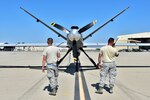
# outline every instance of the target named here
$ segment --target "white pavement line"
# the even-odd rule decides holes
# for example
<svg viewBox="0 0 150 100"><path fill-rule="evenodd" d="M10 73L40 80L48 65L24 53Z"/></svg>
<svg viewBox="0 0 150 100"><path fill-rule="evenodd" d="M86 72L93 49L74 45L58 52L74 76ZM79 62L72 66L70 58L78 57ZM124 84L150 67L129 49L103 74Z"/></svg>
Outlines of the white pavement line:
<svg viewBox="0 0 150 100"><path fill-rule="evenodd" d="M85 100L85 96L83 86L81 74L81 72L79 72L79 88L80 96L80 100Z"/></svg>
<svg viewBox="0 0 150 100"><path fill-rule="evenodd" d="M35 92L37 88L37 87L42 86L39 84L42 84L44 79L47 77L45 76L44 76L38 81L29 89L20 97L19 96L18 100L29 100L30 98L33 94L34 92L35 94Z"/></svg>

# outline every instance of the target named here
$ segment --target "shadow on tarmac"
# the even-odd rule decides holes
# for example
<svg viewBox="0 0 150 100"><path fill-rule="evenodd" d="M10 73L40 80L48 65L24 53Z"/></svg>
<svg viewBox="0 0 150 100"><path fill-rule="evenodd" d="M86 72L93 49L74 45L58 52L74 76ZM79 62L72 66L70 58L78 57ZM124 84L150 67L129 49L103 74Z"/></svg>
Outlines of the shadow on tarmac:
<svg viewBox="0 0 150 100"><path fill-rule="evenodd" d="M94 83L96 84L91 84L91 86L95 88L97 91L99 88L99 83ZM108 86L107 87L105 83L104 88L109 94L110 92L109 93L110 88Z"/></svg>
<svg viewBox="0 0 150 100"><path fill-rule="evenodd" d="M71 75L74 75L76 71L75 68L76 70L74 63L72 63L68 66L65 67L67 68L63 71ZM60 68L59 70L61 70Z"/></svg>
<svg viewBox="0 0 150 100"><path fill-rule="evenodd" d="M65 72L69 74L74 75L76 71L76 65L75 67L74 63L70 63L70 65L68 66L61 66L60 65L59 70ZM97 70L97 68L93 66L80 66L80 69L82 69L82 71L91 70ZM62 69L62 68L66 68L67 69Z"/></svg>
<svg viewBox="0 0 150 100"><path fill-rule="evenodd" d="M51 88L49 84L47 87L46 85L43 89L43 91L47 91L50 92L51 90Z"/></svg>
<svg viewBox="0 0 150 100"><path fill-rule="evenodd" d="M52 92L52 90L50 86L51 85L48 85L44 87L43 90L44 91ZM59 85L58 87L57 85L56 90L58 90Z"/></svg>

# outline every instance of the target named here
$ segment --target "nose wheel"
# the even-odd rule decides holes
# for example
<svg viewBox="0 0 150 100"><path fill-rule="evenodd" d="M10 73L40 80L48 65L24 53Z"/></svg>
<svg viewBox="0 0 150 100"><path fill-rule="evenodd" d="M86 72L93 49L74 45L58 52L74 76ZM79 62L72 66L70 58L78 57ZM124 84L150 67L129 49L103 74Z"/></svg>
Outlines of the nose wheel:
<svg viewBox="0 0 150 100"><path fill-rule="evenodd" d="M74 58L74 63L76 72L78 72L80 69L80 64L81 66L79 59L78 58Z"/></svg>

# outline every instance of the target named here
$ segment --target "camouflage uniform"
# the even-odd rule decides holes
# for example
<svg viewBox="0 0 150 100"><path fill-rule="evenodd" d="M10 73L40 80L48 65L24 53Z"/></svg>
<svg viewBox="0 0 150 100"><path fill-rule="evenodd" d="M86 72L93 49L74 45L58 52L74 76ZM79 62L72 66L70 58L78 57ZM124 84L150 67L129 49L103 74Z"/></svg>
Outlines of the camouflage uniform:
<svg viewBox="0 0 150 100"><path fill-rule="evenodd" d="M57 82L58 74L58 67L54 64L47 64L47 76L49 80L51 89L53 89L57 87L58 85L58 80Z"/></svg>
<svg viewBox="0 0 150 100"><path fill-rule="evenodd" d="M116 66L115 62L110 62L108 63L103 63L103 66L101 70L100 77L100 82L99 86L102 87L104 87L106 78L109 73L109 85L110 87L114 87L115 83L115 79L117 74L116 70Z"/></svg>

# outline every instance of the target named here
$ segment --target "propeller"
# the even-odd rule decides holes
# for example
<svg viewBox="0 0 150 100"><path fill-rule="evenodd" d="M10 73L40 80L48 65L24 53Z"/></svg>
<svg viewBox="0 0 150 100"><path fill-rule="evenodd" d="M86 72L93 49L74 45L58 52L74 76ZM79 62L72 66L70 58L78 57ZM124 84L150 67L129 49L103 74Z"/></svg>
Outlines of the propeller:
<svg viewBox="0 0 150 100"><path fill-rule="evenodd" d="M57 28L62 31L66 33L70 33L70 31L62 26L56 23L52 22L51 25L55 27L56 28Z"/></svg>
<svg viewBox="0 0 150 100"><path fill-rule="evenodd" d="M87 30L92 27L92 26L96 24L97 20L95 20L93 21L80 29L78 32L81 33Z"/></svg>

